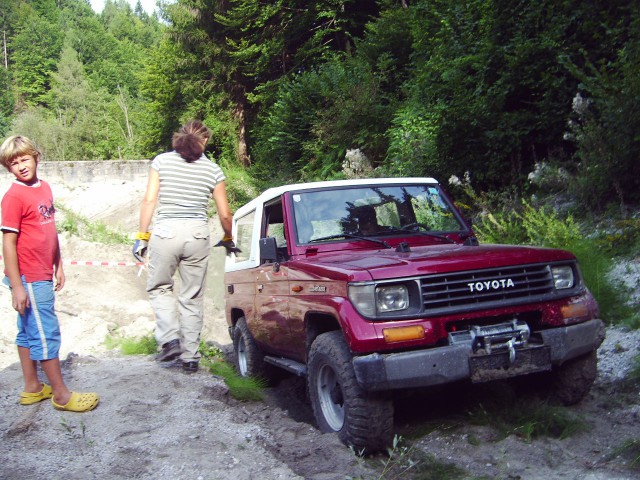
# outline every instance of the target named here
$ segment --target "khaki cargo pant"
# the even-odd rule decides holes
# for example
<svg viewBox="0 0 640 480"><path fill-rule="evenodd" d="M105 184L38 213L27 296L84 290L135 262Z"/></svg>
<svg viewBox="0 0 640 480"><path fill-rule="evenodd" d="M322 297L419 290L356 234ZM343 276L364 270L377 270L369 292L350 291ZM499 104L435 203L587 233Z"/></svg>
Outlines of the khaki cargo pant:
<svg viewBox="0 0 640 480"><path fill-rule="evenodd" d="M201 220L166 220L159 223L154 227L148 248L149 255L147 285L147 290L156 319L155 339L160 346L174 339L180 339L183 352L180 357L183 362L196 361L201 357L198 351L203 323L203 301L210 249L211 249L208 222ZM177 269L180 277L177 298L174 292L174 275Z"/></svg>

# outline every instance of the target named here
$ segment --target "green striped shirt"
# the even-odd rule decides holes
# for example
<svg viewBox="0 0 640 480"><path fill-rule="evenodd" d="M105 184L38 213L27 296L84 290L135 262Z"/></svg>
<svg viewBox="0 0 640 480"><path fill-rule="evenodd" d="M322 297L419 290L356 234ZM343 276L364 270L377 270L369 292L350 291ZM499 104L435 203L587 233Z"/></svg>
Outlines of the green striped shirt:
<svg viewBox="0 0 640 480"><path fill-rule="evenodd" d="M209 200L216 185L225 180L225 176L220 167L203 155L196 162L189 163L182 158L176 151L161 154L155 157L150 166L159 173L160 183L158 201L157 220L176 219L208 219L207 212Z"/></svg>

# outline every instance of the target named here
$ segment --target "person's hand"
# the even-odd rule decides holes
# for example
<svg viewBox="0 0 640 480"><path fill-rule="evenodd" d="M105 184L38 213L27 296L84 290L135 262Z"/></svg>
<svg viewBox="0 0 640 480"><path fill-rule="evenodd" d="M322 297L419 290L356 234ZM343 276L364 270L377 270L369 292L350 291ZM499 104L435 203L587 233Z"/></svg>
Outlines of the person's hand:
<svg viewBox="0 0 640 480"><path fill-rule="evenodd" d="M30 301L27 293L24 287L21 285L11 289L12 295L12 306L20 315L24 315L26 309L30 307Z"/></svg>
<svg viewBox="0 0 640 480"><path fill-rule="evenodd" d="M241 251L240 249L236 247L235 243L233 241L232 237L225 236L215 245L213 246L218 247L224 247L226 250L226 254L229 255L232 253L240 253Z"/></svg>
<svg viewBox="0 0 640 480"><path fill-rule="evenodd" d="M132 250L133 255L138 261L143 262L147 251L148 243L150 236L150 232L138 232L135 237L135 241Z"/></svg>
<svg viewBox="0 0 640 480"><path fill-rule="evenodd" d="M54 291L58 292L59 291L64 287L66 281L66 277L63 270L62 266L59 266L56 270L54 275L55 279L55 284Z"/></svg>

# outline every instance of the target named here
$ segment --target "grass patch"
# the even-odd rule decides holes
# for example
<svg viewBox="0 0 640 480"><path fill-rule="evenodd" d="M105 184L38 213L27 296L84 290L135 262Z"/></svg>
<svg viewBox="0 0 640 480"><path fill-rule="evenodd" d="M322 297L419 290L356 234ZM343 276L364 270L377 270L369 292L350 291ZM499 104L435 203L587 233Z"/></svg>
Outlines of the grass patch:
<svg viewBox="0 0 640 480"><path fill-rule="evenodd" d="M503 401L496 399L480 405L470 412L470 416L474 424L490 426L500 433L499 440L513 434L527 441L540 437L548 437L560 439L565 439L571 436L588 430L588 425L581 417L573 413L565 407L549 405L548 403L535 399L520 398L513 401Z"/></svg>
<svg viewBox="0 0 640 480"><path fill-rule="evenodd" d="M431 455L420 452L418 456L414 457L414 461L416 462L412 476L412 480L450 480L470 478L469 474L463 469L452 463L443 462ZM399 479L404 477L398 476Z"/></svg>
<svg viewBox="0 0 640 480"><path fill-rule="evenodd" d="M130 338L107 336L105 340L105 344L108 349L114 349L118 348L123 355L146 355L155 354L157 351L157 343L152 333L142 338Z"/></svg>
<svg viewBox="0 0 640 480"><path fill-rule="evenodd" d="M639 384L640 386L640 355L639 355L634 358L634 363L629 373L629 379L633 381L635 384Z"/></svg>
<svg viewBox="0 0 640 480"><path fill-rule="evenodd" d="M409 440L416 440L435 432L442 434L447 434L456 432L463 428L467 419L463 414L457 414L454 412L444 412L434 415L438 417L438 420L428 421L419 421L411 424L403 429L403 436Z"/></svg>
<svg viewBox="0 0 640 480"><path fill-rule="evenodd" d="M199 350L202 356L201 361L209 370L212 374L222 377L229 390L229 392L234 399L241 401L255 401L264 399L264 389L267 383L263 379L251 377L241 377L232 366L224 360L223 352L217 347L201 342Z"/></svg>
<svg viewBox="0 0 640 480"><path fill-rule="evenodd" d="M452 463L443 462L437 459L433 456L416 449L414 445L407 445L402 436L395 435L392 446L387 449L387 454L385 458L377 459L381 462L382 470L377 479L382 480L410 479L413 480L448 480L469 478L466 471Z"/></svg>
<svg viewBox="0 0 640 480"><path fill-rule="evenodd" d="M410 439L418 439L434 432L445 436L455 433L472 433L468 425L488 427L492 429L491 442L497 442L511 435L515 435L527 442L540 437L563 439L588 430L588 425L585 419L566 407L549 403L545 397L539 397L537 391L533 391L529 380L525 383L516 380L490 382L462 387L451 386L439 395L431 391L424 391L424 398L417 396L400 405L404 411L416 411L415 415L404 418L400 412L396 417L401 423L403 436ZM471 446L480 444L482 440L470 434L468 441ZM430 412L425 418L418 418L421 411Z"/></svg>
<svg viewBox="0 0 640 480"><path fill-rule="evenodd" d="M101 222L91 222L86 218L70 210L63 205L56 203L56 209L62 212L63 216L61 221L57 222L57 227L60 232L65 232L82 238L89 241L106 244L127 244L132 241L127 234L110 228L105 224Z"/></svg>
<svg viewBox="0 0 640 480"><path fill-rule="evenodd" d="M610 457L610 460L619 456L629 462L629 467L635 470L640 470L640 439L628 439L619 447L614 450Z"/></svg>

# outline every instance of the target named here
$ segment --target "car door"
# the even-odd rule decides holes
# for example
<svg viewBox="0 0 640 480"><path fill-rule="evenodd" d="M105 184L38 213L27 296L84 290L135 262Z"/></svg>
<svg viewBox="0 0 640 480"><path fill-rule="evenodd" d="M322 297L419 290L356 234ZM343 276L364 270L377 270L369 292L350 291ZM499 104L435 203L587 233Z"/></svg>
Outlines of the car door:
<svg viewBox="0 0 640 480"><path fill-rule="evenodd" d="M279 199L265 206L262 224L261 237L275 237L280 255L279 261L262 261L256 270L255 299L256 322L255 337L259 343L264 343L264 349L279 353L285 356L291 351L291 344L289 322L289 279L287 261L288 255L286 239L284 232L284 220L281 200Z"/></svg>

